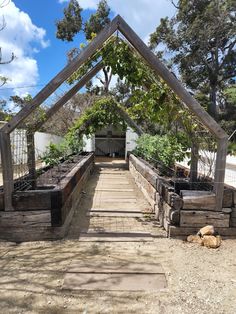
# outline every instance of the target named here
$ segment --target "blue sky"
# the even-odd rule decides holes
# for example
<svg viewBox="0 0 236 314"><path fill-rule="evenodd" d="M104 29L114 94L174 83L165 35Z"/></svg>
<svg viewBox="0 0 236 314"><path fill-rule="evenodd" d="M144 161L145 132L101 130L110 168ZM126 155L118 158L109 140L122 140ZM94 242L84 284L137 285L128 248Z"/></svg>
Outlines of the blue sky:
<svg viewBox="0 0 236 314"><path fill-rule="evenodd" d="M2 47L3 58L7 60L13 51L17 57L10 65L1 65L0 70L0 74L9 77L9 82L0 89L0 96L7 97L10 95L17 94L21 96L27 93L34 95L58 73L65 65L67 61L65 53L73 47L79 47L80 42L85 42L83 34L79 34L72 43L63 42L55 37L56 30L55 21L62 18L63 14L63 9L67 4L68 0L12 0L8 5L0 9L0 13L6 19L6 26L4 30L0 32L0 47ZM149 34L154 31L159 22L161 17L172 16L175 12L174 8L169 0L107 0L112 10L111 17L119 13L140 36L143 40L148 41ZM83 15L85 20L96 9L98 0L77 0L84 10ZM27 87L38 85L35 88Z"/></svg>

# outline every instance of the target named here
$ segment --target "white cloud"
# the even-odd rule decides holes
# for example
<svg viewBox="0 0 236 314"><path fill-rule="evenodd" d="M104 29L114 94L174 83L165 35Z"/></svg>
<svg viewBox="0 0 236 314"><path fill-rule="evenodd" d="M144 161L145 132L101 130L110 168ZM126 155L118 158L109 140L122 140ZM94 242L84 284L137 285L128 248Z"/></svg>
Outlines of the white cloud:
<svg viewBox="0 0 236 314"><path fill-rule="evenodd" d="M11 90L11 94L15 94L22 95L31 91L29 88L21 89L17 89L18 86L31 86L36 84L38 79L38 69L37 62L34 58L34 53L38 52L40 48L45 48L49 45L49 41L45 40L46 32L43 28L40 28L33 24L28 14L18 9L12 1L9 4L1 9L0 14L3 15L6 22L6 26L0 33L0 47L2 47L2 61L8 61L11 57L12 51L16 57L10 64L2 65L0 67L0 75L8 77L11 80L3 88L14 88L16 89ZM8 93L1 92L1 97L5 93L5 97Z"/></svg>
<svg viewBox="0 0 236 314"><path fill-rule="evenodd" d="M108 3L112 11L115 15L120 14L125 20L144 41L148 43L149 34L153 32L160 22L160 19L169 16L169 17L173 16L176 10L172 4L170 0L131 0L127 1L121 0L108 0ZM77 0L83 9L96 9L99 0ZM68 0L59 0L59 2L68 2Z"/></svg>

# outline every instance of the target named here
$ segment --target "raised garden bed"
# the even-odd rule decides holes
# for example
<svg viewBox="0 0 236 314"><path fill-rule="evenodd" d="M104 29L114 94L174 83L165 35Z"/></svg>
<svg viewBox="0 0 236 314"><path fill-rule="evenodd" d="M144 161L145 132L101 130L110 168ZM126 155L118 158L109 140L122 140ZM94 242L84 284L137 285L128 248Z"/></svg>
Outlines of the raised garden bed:
<svg viewBox="0 0 236 314"><path fill-rule="evenodd" d="M15 241L27 241L49 239L55 239L62 238L66 232L76 206L80 198L83 187L94 166L94 154L91 153L86 156L81 156L75 157L75 162L67 163L67 169L62 178L60 173L61 180L56 184L53 185L45 179L51 177L43 173L40 179L41 184L39 189L34 190L18 191L13 194L13 201L14 211L6 212L4 209L3 192L0 196L0 238ZM59 181L55 171L50 169L55 173L55 180Z"/></svg>
<svg viewBox="0 0 236 314"><path fill-rule="evenodd" d="M137 184L143 192L152 207L157 219L167 232L167 236L186 236L190 230L196 232L203 226L207 224L213 224L220 233L227 236L236 235L236 190L226 186L224 192L223 207L219 211L216 207L216 197L212 190L213 185L210 181L201 185L201 178L198 185L192 186L186 176L182 175L182 179L180 175L173 178L160 175L160 171L141 158L131 154L129 157L129 169ZM178 172L184 174L185 170L180 168ZM208 192L205 188L208 187ZM227 235L227 230L229 231Z"/></svg>

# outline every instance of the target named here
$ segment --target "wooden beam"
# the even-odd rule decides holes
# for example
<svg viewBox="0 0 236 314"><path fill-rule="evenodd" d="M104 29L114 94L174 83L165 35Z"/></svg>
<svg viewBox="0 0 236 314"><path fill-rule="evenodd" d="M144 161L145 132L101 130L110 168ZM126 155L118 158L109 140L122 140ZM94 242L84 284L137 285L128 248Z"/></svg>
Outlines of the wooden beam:
<svg viewBox="0 0 236 314"><path fill-rule="evenodd" d="M31 128L35 131L42 127L43 124L49 119L67 102L89 81L101 70L103 66L104 66L102 62L100 62L97 64L86 74L65 94L45 113L45 115L42 120L36 122Z"/></svg>
<svg viewBox="0 0 236 314"><path fill-rule="evenodd" d="M225 175L226 161L227 153L228 139L223 138L223 139L218 140L217 152L216 161L215 171L214 186L214 191L216 195L216 210L221 210L222 208L223 199L224 191L224 181Z"/></svg>
<svg viewBox="0 0 236 314"><path fill-rule="evenodd" d="M198 156L199 152L198 143L196 143L192 142L191 147L191 156L190 173L190 184L192 185L191 188L193 188L193 183L195 183L197 182L198 170Z"/></svg>
<svg viewBox="0 0 236 314"><path fill-rule="evenodd" d="M5 211L10 211L14 210L13 206L12 205L12 196L14 188L13 173L13 166L11 149L11 145L10 134L3 133L1 129L0 134L0 147L1 153L2 173L3 177L4 197Z"/></svg>
<svg viewBox="0 0 236 314"><path fill-rule="evenodd" d="M180 82L169 70L155 55L139 37L125 21L119 16L118 28L120 31L139 53L146 61L156 74L160 76L175 93L210 131L212 133L218 138L226 138L227 134L225 132L217 123L202 107L190 94L183 86Z"/></svg>
<svg viewBox="0 0 236 314"><path fill-rule="evenodd" d="M117 24L119 19L119 15L113 19L111 23L106 26L95 38L84 50L82 50L80 54L73 60L46 85L32 100L29 104L28 104L3 127L2 131L6 133L10 133L11 132L39 106L67 79L86 61L99 49L101 48L104 43L118 28Z"/></svg>
<svg viewBox="0 0 236 314"><path fill-rule="evenodd" d="M29 178L32 189L35 189L36 187L36 168L35 151L35 147L34 132L26 130L27 148L27 163L29 174Z"/></svg>
<svg viewBox="0 0 236 314"><path fill-rule="evenodd" d="M127 112L120 106L117 106L117 111L120 116L124 119L129 126L135 130L138 135L140 135L144 134L144 131L137 125L133 119L131 119Z"/></svg>

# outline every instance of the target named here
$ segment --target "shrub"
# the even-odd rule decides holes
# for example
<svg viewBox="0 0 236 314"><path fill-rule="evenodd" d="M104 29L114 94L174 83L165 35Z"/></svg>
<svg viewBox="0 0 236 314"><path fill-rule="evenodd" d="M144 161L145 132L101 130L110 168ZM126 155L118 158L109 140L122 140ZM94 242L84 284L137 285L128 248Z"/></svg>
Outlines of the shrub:
<svg viewBox="0 0 236 314"><path fill-rule="evenodd" d="M153 136L151 135L145 134L138 138L137 142L137 146L134 152L146 159L146 160L151 161L156 160L161 162L164 166L169 167L173 167L176 161L181 161L185 158L186 150L177 140L174 136L166 135L162 136L158 135Z"/></svg>

